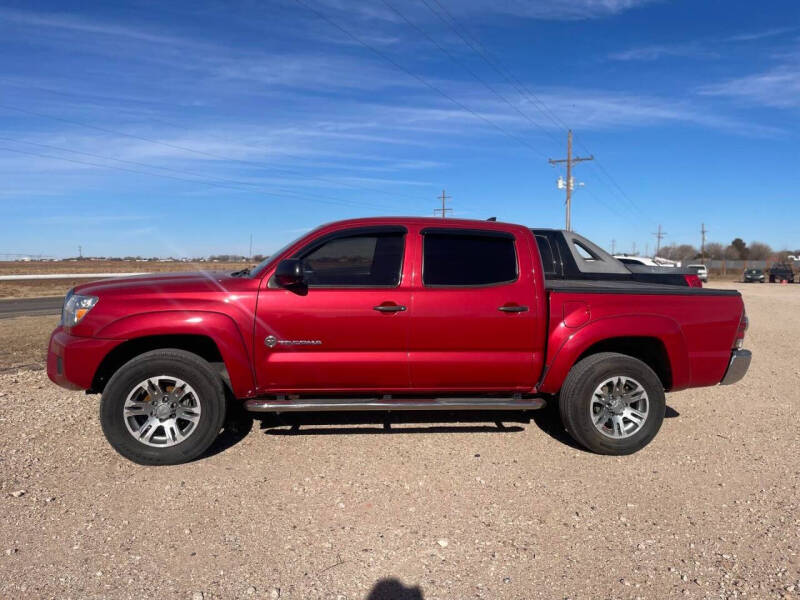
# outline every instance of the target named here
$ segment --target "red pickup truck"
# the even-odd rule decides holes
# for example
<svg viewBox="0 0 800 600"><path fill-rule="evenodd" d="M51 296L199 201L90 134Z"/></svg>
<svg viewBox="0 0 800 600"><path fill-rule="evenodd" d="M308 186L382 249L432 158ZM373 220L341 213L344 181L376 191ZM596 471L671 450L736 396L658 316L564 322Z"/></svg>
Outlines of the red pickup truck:
<svg viewBox="0 0 800 600"><path fill-rule="evenodd" d="M747 372L751 353L741 348L748 322L739 292L632 280L623 265L583 237L564 231L570 278L546 278L536 234L525 226L485 221L419 218L369 218L325 224L281 250L255 268L229 274L209 272L168 274L99 281L75 287L66 297L60 326L51 334L47 374L57 385L101 394L101 427L112 446L125 457L142 464L175 464L195 459L211 445L223 426L229 399L238 399L250 411L413 410L533 410L555 401L566 429L585 448L604 454L629 454L645 446L658 432L665 413L665 391L737 382Z"/></svg>

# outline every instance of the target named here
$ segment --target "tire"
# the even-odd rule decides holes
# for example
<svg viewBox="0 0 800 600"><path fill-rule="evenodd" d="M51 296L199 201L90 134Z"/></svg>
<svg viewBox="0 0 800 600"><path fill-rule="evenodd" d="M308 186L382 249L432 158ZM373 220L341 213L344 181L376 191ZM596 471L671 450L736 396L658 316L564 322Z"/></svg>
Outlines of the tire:
<svg viewBox="0 0 800 600"><path fill-rule="evenodd" d="M106 439L118 453L136 463L144 465L173 465L191 461L207 450L217 437L224 423L226 414L226 400L222 379L205 360L192 353L176 349L160 349L141 354L126 363L115 372L104 389L100 405L100 422Z"/></svg>
<svg viewBox="0 0 800 600"><path fill-rule="evenodd" d="M666 407L664 389L660 379L651 368L640 360L619 353L598 353L580 361L572 367L562 387L559 399L559 409L563 425L574 439L585 448L595 453L609 455L625 455L634 453L644 447L655 437L663 421ZM613 400L615 382L622 382L625 395L631 402L626 406L624 401ZM606 382L602 390L613 392L607 396L596 396L595 392ZM595 425L594 420L603 421L599 427ZM607 400L611 405L610 409L603 403Z"/></svg>

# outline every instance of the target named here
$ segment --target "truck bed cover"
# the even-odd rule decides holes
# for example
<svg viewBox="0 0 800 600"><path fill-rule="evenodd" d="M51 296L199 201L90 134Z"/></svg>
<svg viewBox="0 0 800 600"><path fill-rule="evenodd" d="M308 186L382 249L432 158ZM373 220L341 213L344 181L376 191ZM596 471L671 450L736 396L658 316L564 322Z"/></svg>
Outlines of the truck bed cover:
<svg viewBox="0 0 800 600"><path fill-rule="evenodd" d="M575 293L622 294L657 295L694 295L717 296L739 296L740 292L736 290L705 288L695 288L653 283L630 281L598 280L551 280L545 279L545 289L552 292Z"/></svg>

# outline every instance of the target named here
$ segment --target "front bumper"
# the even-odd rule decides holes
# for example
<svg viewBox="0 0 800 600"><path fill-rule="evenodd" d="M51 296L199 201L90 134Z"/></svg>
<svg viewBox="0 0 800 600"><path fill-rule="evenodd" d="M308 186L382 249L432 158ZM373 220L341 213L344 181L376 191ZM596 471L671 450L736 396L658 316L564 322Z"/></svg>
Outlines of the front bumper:
<svg viewBox="0 0 800 600"><path fill-rule="evenodd" d="M731 356L729 364L725 374L720 384L725 385L733 384L741 380L747 372L751 361L752 353L748 350L733 350Z"/></svg>
<svg viewBox="0 0 800 600"><path fill-rule="evenodd" d="M102 339L74 336L67 333L61 326L52 333L49 344L47 359L47 373L50 380L62 387L73 390L84 389L90 389L95 374L102 361L113 348L120 344L123 340Z"/></svg>

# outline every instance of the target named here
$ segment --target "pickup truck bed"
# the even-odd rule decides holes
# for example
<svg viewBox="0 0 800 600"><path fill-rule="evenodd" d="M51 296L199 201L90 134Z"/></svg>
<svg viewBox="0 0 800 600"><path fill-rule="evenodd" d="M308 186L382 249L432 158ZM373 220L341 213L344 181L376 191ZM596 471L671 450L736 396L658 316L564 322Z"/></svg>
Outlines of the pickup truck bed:
<svg viewBox="0 0 800 600"><path fill-rule="evenodd" d="M592 280L553 280L547 279L545 283L545 288L550 291L559 292L581 292L585 293L663 295L692 296L725 296L740 297L741 293L736 290L687 287L665 284L634 281Z"/></svg>
<svg viewBox="0 0 800 600"><path fill-rule="evenodd" d="M326 225L300 238L254 269L227 273L165 274L77 285L66 297L61 326L52 334L48 355L48 376L61 386L101 393L101 424L110 443L124 456L145 464L174 464L195 458L212 443L225 419L228 396L254 411L343 410L534 410L549 402L558 405L565 427L584 446L599 453L628 454L648 444L663 421L665 391L737 381L746 372L750 354L741 348L747 321L739 292L636 280L630 272L581 236L562 234L583 251L571 254L569 272L554 273L552 257L541 256L538 235L525 226L494 222L395 217L344 221Z"/></svg>

